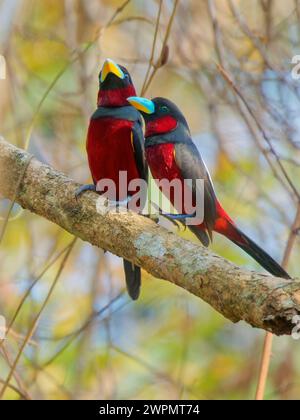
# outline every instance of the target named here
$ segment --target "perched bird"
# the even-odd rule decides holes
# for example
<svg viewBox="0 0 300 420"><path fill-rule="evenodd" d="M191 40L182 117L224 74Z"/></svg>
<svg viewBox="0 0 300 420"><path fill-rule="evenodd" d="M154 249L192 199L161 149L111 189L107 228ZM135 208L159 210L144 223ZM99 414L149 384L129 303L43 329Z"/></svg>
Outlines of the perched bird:
<svg viewBox="0 0 300 420"><path fill-rule="evenodd" d="M127 102L127 96L137 95L132 80L126 68L117 64L110 59L106 59L99 76L98 106L91 118L88 130L86 145L89 165L93 181L93 185L85 185L78 189L76 196L87 190L96 190L96 185L100 180L107 179L114 181L116 188L116 196L115 201L120 202L128 199L129 193L126 189L120 195L119 190L119 171L127 171L127 188L132 179L143 179L147 182L147 175L148 171L144 151L144 138L142 128L142 119L139 112ZM140 292L141 278L140 267L134 266L131 262L124 260L124 267L127 289L130 296L134 300L138 298Z"/></svg>
<svg viewBox="0 0 300 420"><path fill-rule="evenodd" d="M195 200L194 180L199 179L204 179L204 219L200 225L188 225L189 229L196 235L203 245L208 246L214 231L225 236L241 248L258 262L262 267L275 276L286 278L290 278L283 268L259 246L237 227L235 223L222 207L218 200L207 168L197 148L192 140L187 121L177 106L169 100L162 98L157 98L150 100L139 97L129 97L128 101L143 115L146 125L145 140L146 159L154 179L160 180L165 179L170 180L179 179L182 183L188 179L193 180L192 195ZM168 198L175 207L173 190L170 191ZM186 217L187 214L173 216L178 219Z"/></svg>

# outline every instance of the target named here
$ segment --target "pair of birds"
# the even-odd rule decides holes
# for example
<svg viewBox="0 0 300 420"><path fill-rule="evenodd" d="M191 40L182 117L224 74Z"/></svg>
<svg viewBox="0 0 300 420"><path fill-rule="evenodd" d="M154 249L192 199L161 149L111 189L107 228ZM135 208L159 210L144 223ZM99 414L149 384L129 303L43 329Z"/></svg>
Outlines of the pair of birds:
<svg viewBox="0 0 300 420"><path fill-rule="evenodd" d="M207 168L192 140L187 121L177 106L169 100L164 98L157 98L150 100L136 96L136 91L129 73L123 66L117 64L108 58L104 63L99 78L98 108L91 117L87 137L87 152L90 170L93 178L93 184L83 186L77 191L76 196L87 190L96 190L96 184L102 179L106 178L113 180L118 192L119 182L119 171L127 171L127 185L134 179L142 178L147 182L148 165L155 180L166 179L170 181L178 179L183 183L185 179L204 179L204 219L201 225L188 227L204 246L208 246L211 240L213 231L220 233L236 244L257 261L262 267L275 276L286 278L290 278L281 266L261 248L237 227L235 223L225 211L218 200ZM128 261L124 260L124 267L127 289L131 298L135 300L139 297L141 282L141 269ZM145 135L143 132L141 114L145 122ZM121 201L128 197L126 191L126 197L117 196L117 201ZM166 197L174 204L173 196Z"/></svg>

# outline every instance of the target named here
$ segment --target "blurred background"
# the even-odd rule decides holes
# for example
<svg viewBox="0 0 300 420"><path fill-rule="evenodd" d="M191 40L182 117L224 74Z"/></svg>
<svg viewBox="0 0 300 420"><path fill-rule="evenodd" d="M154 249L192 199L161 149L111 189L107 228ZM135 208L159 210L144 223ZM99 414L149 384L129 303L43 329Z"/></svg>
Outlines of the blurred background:
<svg viewBox="0 0 300 420"><path fill-rule="evenodd" d="M107 56L128 67L139 94L143 90L148 97L165 96L176 102L186 115L195 141L210 169L218 195L225 208L244 230L278 260L282 260L288 241L291 246L288 269L291 275L299 275L299 232L295 223L300 193L300 80L293 76L293 57L300 53L300 1L296 0L147 0L42 0L0 0L0 53L6 60L6 80L0 80L0 135L13 144L28 149L38 158L83 184L90 180L85 150L85 140L89 118L96 106L99 70ZM3 222L10 204L1 199L0 210L0 314L6 317L10 330L0 349L0 383L12 372L12 380L3 397L7 399L250 399L254 397L264 333L242 323L233 325L201 300L174 286L143 273L142 294L137 303L131 302L125 292L121 259L77 240L57 226L15 206L7 224ZM287 337L275 339L270 373L266 395L267 399L297 399L300 394L300 341ZM220 236L215 235L212 250L235 263L252 269L261 270L246 254ZM186 239L195 240L189 232L180 232ZM164 62L160 60L163 45Z"/></svg>

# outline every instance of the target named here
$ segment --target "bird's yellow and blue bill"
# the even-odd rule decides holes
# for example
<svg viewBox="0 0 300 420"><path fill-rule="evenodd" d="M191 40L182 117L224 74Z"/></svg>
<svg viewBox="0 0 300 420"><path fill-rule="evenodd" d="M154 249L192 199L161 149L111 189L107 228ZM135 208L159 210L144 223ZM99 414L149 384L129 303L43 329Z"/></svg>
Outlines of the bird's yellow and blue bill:
<svg viewBox="0 0 300 420"><path fill-rule="evenodd" d="M112 60L108 58L107 58L104 63L101 72L101 76L100 78L101 82L104 82L108 75L108 74L112 73L118 77L118 78L123 79L125 76L124 72L122 70L118 64L117 64Z"/></svg>
<svg viewBox="0 0 300 420"><path fill-rule="evenodd" d="M151 100L141 97L132 96L127 98L127 101L138 110L141 112L148 114L153 114L155 111L155 105Z"/></svg>

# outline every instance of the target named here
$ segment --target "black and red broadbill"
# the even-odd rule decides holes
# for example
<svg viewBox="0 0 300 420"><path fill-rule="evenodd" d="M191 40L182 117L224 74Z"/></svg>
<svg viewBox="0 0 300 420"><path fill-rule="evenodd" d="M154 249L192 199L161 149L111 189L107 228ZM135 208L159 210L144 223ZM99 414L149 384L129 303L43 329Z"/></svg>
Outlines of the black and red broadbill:
<svg viewBox="0 0 300 420"><path fill-rule="evenodd" d="M86 185L78 189L76 196L87 190L96 190L96 185L100 180L107 179L114 181L116 189L115 201L122 202L127 200L130 194L128 190L119 193L119 173L125 170L127 174L127 188L131 180L140 179L147 181L148 172L144 150L144 138L142 128L142 120L139 112L126 101L128 96L137 95L130 75L126 69L107 58L105 61L99 76L98 106L91 118L88 130L86 145L89 165L93 181L93 185ZM135 300L139 297L141 282L141 271L139 267L124 259L124 267L127 289L131 298Z"/></svg>
<svg viewBox="0 0 300 420"><path fill-rule="evenodd" d="M218 200L207 168L197 148L193 142L186 119L175 104L164 98L156 98L152 100L138 97L129 97L128 101L142 113L146 124L145 143L146 159L154 179L160 180L165 179L170 180L179 179L182 183L188 179L193 180L204 179L204 219L202 224L195 226L189 225L189 229L199 238L203 245L208 246L211 239L213 231L220 233L236 244L257 261L262 267L275 276L285 278L291 278L282 267L250 238L237 227L235 223L222 207ZM172 188L167 193L167 197L176 208L174 201L174 192ZM183 203L180 208L185 208ZM183 219L188 215L182 215Z"/></svg>

